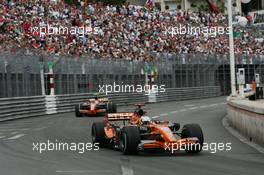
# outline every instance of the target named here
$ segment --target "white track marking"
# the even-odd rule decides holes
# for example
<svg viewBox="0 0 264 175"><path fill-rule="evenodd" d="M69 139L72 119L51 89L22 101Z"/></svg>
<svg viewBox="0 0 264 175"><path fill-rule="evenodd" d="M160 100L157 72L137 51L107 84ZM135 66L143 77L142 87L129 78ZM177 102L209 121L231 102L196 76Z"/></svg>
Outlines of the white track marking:
<svg viewBox="0 0 264 175"><path fill-rule="evenodd" d="M191 107L193 108L188 108L191 110L197 109L199 107Z"/></svg>
<svg viewBox="0 0 264 175"><path fill-rule="evenodd" d="M39 128L35 128L32 130L36 131L40 131L46 129L48 127L41 127Z"/></svg>
<svg viewBox="0 0 264 175"><path fill-rule="evenodd" d="M155 119L161 117L159 116L154 116L151 118Z"/></svg>
<svg viewBox="0 0 264 175"><path fill-rule="evenodd" d="M6 139L8 140L12 140L20 138L26 135L24 134L19 134L12 137Z"/></svg>
<svg viewBox="0 0 264 175"><path fill-rule="evenodd" d="M29 131L27 130L38 131L43 130L49 127L42 127L30 129L28 128L1 128L0 126L0 131L4 132L5 131L9 131L13 133L14 134L19 133L16 131Z"/></svg>
<svg viewBox="0 0 264 175"><path fill-rule="evenodd" d="M8 131L13 132L10 134L15 134L19 132L17 131L30 131L28 130L36 131L40 131L45 129L49 127L41 127L32 129L26 128L1 128L0 126L0 131L3 132Z"/></svg>
<svg viewBox="0 0 264 175"><path fill-rule="evenodd" d="M120 159L121 167L122 175L134 175L134 172L131 166L130 160L128 159Z"/></svg>
<svg viewBox="0 0 264 175"><path fill-rule="evenodd" d="M0 139L5 138L5 136L0 136Z"/></svg>
<svg viewBox="0 0 264 175"><path fill-rule="evenodd" d="M18 132L16 130L15 132L11 132L12 135L18 134Z"/></svg>
<svg viewBox="0 0 264 175"><path fill-rule="evenodd" d="M87 173L85 174L90 173L98 173L105 174L110 173L113 171L105 170L73 170L69 171L57 170L56 173L70 173L68 174L77 173Z"/></svg>
<svg viewBox="0 0 264 175"><path fill-rule="evenodd" d="M181 109L180 112L188 111L187 110L187 109Z"/></svg>
<svg viewBox="0 0 264 175"><path fill-rule="evenodd" d="M122 175L134 175L134 173L132 169L128 167L122 166L121 165Z"/></svg>
<svg viewBox="0 0 264 175"><path fill-rule="evenodd" d="M191 107L196 105L194 104L187 104L183 106L187 107Z"/></svg>
<svg viewBox="0 0 264 175"><path fill-rule="evenodd" d="M23 129L15 128L0 128L0 131L3 131L1 132L6 131L26 131L30 129L28 128L21 128Z"/></svg>
<svg viewBox="0 0 264 175"><path fill-rule="evenodd" d="M215 106L220 105L226 104L225 102L223 103L218 103L207 105L198 106L190 105L183 105L186 106L193 106L195 107L186 108L188 109L184 108L178 111L173 111L166 113L160 114L160 116L166 116L169 114L167 113L174 114L180 112L186 112L184 111L194 110L200 108L206 108ZM155 117L151 117L153 118L156 119L154 118L159 118L159 116L153 116Z"/></svg>

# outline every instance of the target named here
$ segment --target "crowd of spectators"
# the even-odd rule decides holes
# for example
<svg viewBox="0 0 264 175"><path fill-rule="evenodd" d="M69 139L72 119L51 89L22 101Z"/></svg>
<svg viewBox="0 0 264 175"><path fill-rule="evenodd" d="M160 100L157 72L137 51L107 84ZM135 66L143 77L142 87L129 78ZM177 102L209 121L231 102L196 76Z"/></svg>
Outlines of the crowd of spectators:
<svg viewBox="0 0 264 175"><path fill-rule="evenodd" d="M151 60L150 52L175 53L175 54L184 53L188 53L193 54L197 53L210 54L228 54L229 50L228 43L228 36L225 34L217 35L212 37L204 34L177 34L173 35L167 30L181 26L207 27L218 26L227 27L227 17L221 14L216 15L208 12L196 12L179 10L162 12L155 10L150 10L144 7L129 5L117 6L105 5L98 3L89 4L83 3L79 6L66 5L62 0L58 2L53 0L43 1L38 0L32 1L9 1L0 2L0 52L15 52L21 49L28 52L34 52L42 54L69 55L78 56L90 56L108 59L147 60ZM264 55L264 43L254 38L253 32L241 27L235 30L241 35L235 39L235 53L246 54L260 54ZM77 27L90 27L92 30L84 35L68 32L53 34L41 34L40 30L32 30L36 28L41 29L49 27L47 26L68 28Z"/></svg>

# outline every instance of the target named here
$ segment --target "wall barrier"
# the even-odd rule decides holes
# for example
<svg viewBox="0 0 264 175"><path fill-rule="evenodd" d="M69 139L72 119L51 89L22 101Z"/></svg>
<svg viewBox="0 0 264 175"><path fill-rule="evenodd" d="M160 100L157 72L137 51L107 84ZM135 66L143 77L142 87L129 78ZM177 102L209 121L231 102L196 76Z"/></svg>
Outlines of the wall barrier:
<svg viewBox="0 0 264 175"><path fill-rule="evenodd" d="M43 96L35 96L33 97L24 97L4 98L0 98L0 121L9 120L13 119L29 117L45 115L46 113L46 108L45 103L46 105L45 97Z"/></svg>
<svg viewBox="0 0 264 175"><path fill-rule="evenodd" d="M228 114L227 116L229 124L235 129L237 130L249 140L264 146L264 108L263 103L256 101L253 102L246 99L242 99L231 97L227 98L228 104Z"/></svg>
<svg viewBox="0 0 264 175"><path fill-rule="evenodd" d="M4 98L0 98L0 121L10 120L14 119L45 115L48 114L53 114L74 111L74 105L85 102L88 99L94 97L93 93L84 93L82 94L70 94L64 95L44 96L22 97ZM150 95L143 93L111 93L107 95L99 95L103 98L107 97L113 102L120 106L123 105L128 105L138 103L142 103L172 101L184 100L202 98L216 97L221 95L220 87L216 86L207 86L203 87L185 88L166 89L166 92L162 93L150 93Z"/></svg>

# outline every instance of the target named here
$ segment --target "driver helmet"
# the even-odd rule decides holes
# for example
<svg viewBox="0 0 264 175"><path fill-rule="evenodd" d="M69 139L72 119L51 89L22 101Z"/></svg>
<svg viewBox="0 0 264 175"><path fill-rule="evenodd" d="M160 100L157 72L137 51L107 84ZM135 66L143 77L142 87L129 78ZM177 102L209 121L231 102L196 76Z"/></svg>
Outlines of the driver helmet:
<svg viewBox="0 0 264 175"><path fill-rule="evenodd" d="M141 120L143 124L147 124L151 122L151 121L150 117L146 116L143 116L142 115Z"/></svg>

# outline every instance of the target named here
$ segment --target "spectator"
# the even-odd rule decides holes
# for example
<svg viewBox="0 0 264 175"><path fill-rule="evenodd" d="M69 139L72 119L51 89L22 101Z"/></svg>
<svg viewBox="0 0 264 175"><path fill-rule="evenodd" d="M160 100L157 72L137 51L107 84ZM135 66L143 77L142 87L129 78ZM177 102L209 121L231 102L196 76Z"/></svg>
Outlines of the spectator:
<svg viewBox="0 0 264 175"><path fill-rule="evenodd" d="M166 29L182 26L205 27L215 27L220 26L227 27L227 17L221 14L215 15L204 12L195 13L191 11L170 11L160 12L155 10L151 11L143 7L130 5L126 6L120 6L104 5L99 3L89 4L81 3L81 7L71 6L63 3L63 1L36 1L34 3L31 1L4 1L0 6L0 51L13 51L21 49L25 49L34 52L45 52L50 54L63 55L86 56L97 56L106 59L151 60L150 52L163 53L183 53L224 54L228 54L228 37L225 35L217 35L213 37L202 34L171 35L165 33ZM264 44L255 40L255 36L246 29L234 29L241 35L235 41L235 52L241 54L264 54ZM90 27L91 31L85 34L66 32L50 35L41 35L41 29L46 31L49 26L65 29L66 27L70 32L73 27ZM37 27L37 31L32 30Z"/></svg>

